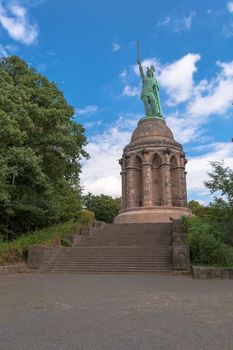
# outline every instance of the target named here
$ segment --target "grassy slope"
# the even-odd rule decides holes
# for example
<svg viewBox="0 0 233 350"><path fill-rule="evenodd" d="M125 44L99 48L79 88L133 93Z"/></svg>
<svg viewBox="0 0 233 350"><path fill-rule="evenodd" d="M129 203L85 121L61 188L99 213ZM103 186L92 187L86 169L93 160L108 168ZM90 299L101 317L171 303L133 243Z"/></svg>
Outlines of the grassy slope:
<svg viewBox="0 0 233 350"><path fill-rule="evenodd" d="M81 227L86 225L79 221L77 222L71 221L63 224L54 225L54 226L33 232L32 234L24 235L17 239L8 243L6 242L0 243L0 265L2 265L22 261L24 258L27 250L30 245L43 244L43 245L54 246L59 245L61 240L65 235L70 234L77 233Z"/></svg>

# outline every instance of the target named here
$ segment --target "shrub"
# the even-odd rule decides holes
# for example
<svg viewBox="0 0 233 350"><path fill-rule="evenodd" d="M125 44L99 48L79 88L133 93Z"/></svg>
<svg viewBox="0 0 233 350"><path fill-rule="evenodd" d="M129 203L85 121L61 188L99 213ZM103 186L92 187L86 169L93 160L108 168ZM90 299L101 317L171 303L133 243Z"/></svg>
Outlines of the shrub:
<svg viewBox="0 0 233 350"><path fill-rule="evenodd" d="M92 225L95 218L94 212L93 212L89 210L80 210L80 212L79 210L75 216L75 219L78 220L81 224L86 225Z"/></svg>
<svg viewBox="0 0 233 350"><path fill-rule="evenodd" d="M67 239L62 239L61 241L61 245L64 247L71 247L72 245L71 241Z"/></svg>
<svg viewBox="0 0 233 350"><path fill-rule="evenodd" d="M233 247L225 244L221 244L220 249L220 263L225 266L228 267L232 267L233 269Z"/></svg>
<svg viewBox="0 0 233 350"><path fill-rule="evenodd" d="M205 264L214 264L218 262L220 254L220 240L215 237L214 235L210 234L204 234L199 236L199 261L200 261Z"/></svg>
<svg viewBox="0 0 233 350"><path fill-rule="evenodd" d="M184 220L187 233L188 245L189 243L191 260L196 263L208 264L213 265L230 265L232 261L232 255L233 247L224 243L226 242L228 238L225 231L226 225L223 224L216 221L210 220L207 218L185 218Z"/></svg>

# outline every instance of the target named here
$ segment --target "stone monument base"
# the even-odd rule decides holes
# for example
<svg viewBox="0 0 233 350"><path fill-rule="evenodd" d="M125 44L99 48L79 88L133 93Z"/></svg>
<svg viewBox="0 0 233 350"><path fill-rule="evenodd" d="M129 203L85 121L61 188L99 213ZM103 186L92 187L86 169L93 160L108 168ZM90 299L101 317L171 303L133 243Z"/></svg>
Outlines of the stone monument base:
<svg viewBox="0 0 233 350"><path fill-rule="evenodd" d="M182 207L172 207L160 206L158 207L137 207L125 209L123 210L115 217L114 222L115 224L148 223L167 223L173 220L181 219L182 216L189 216L189 217L193 216L192 212L188 208Z"/></svg>

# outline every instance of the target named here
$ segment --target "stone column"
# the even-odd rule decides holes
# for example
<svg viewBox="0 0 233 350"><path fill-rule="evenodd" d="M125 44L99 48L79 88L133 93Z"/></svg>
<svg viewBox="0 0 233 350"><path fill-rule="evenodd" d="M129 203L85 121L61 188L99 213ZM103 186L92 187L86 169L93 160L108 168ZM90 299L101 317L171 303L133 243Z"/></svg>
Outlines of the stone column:
<svg viewBox="0 0 233 350"><path fill-rule="evenodd" d="M126 190L127 196L127 208L135 207L136 205L136 201L135 194L136 196L135 185L135 168L133 165L133 160L129 155L127 158L127 166L126 170L127 182L127 192Z"/></svg>
<svg viewBox="0 0 233 350"><path fill-rule="evenodd" d="M177 182L178 194L179 206L182 207L187 207L187 197L186 182L185 163L186 162L185 157L182 153L179 158L178 156L177 173Z"/></svg>
<svg viewBox="0 0 233 350"><path fill-rule="evenodd" d="M152 206L153 204L152 182L152 165L149 158L150 158L150 155L148 151L143 150L142 153L143 157L142 170L142 206L147 207Z"/></svg>
<svg viewBox="0 0 233 350"><path fill-rule="evenodd" d="M183 201L182 205L183 207L187 207L187 192L186 175L185 166L187 162L187 158L186 160L185 155L183 155L182 159L181 157L182 162L182 166L183 170L181 175L182 191L182 201Z"/></svg>
<svg viewBox="0 0 233 350"><path fill-rule="evenodd" d="M162 198L161 205L164 206L172 206L172 201L171 182L170 163L169 154L170 156L170 150L168 149L163 152L163 162L161 166L161 178L162 194Z"/></svg>
<svg viewBox="0 0 233 350"><path fill-rule="evenodd" d="M122 171L124 172L121 172L122 184L122 209L125 209L127 205L127 193L126 178L126 171Z"/></svg>
<svg viewBox="0 0 233 350"><path fill-rule="evenodd" d="M126 178L125 163L124 159L120 159L119 162L119 163L121 166L122 170L120 174L121 174L122 191L122 209L125 209L127 205L127 189L126 180L127 180Z"/></svg>

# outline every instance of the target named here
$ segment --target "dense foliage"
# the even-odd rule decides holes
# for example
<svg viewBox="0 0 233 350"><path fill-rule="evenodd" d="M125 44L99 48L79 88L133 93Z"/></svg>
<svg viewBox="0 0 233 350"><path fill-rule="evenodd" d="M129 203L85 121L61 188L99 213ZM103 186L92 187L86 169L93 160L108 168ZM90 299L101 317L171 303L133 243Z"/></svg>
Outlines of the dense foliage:
<svg viewBox="0 0 233 350"><path fill-rule="evenodd" d="M87 194L89 195L84 196L83 201L85 207L89 210L93 211L95 215L95 219L98 220L103 221L107 223L112 223L114 219L114 218L119 212L121 208L121 199L119 198L112 198L111 196L103 195L95 196L90 193Z"/></svg>
<svg viewBox="0 0 233 350"><path fill-rule="evenodd" d="M206 214L206 208L197 201L196 200L192 200L188 202L188 206L190 210L191 210L193 214L198 216L202 216Z"/></svg>
<svg viewBox="0 0 233 350"><path fill-rule="evenodd" d="M210 193L217 193L219 197L215 197L213 202L206 207L195 201L189 201L189 207L197 217L185 219L185 222L188 235L188 241L190 249L191 258L194 263L214 265L227 266L233 267L233 171L227 167L225 167L223 162L212 162L212 171L208 173L209 177L209 180L205 182L205 186L212 191Z"/></svg>
<svg viewBox="0 0 233 350"><path fill-rule="evenodd" d="M47 78L37 73L18 57L14 56L0 60L0 238L9 240L23 233L47 226L55 222L69 220L80 208L80 196L79 175L81 170L79 161L81 157L88 157L83 148L86 143L83 127L73 121L74 112L72 107L68 105L62 93L53 82L49 82Z"/></svg>
<svg viewBox="0 0 233 350"><path fill-rule="evenodd" d="M229 266L233 267L233 236L232 232L233 226L233 221L215 220L214 218L206 217L199 217L194 218L186 218L185 222L188 240L188 242L190 249L191 260L195 263L202 264L216 265L223 266Z"/></svg>

